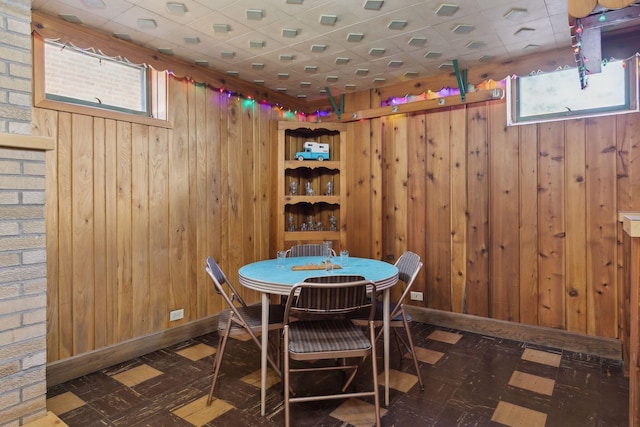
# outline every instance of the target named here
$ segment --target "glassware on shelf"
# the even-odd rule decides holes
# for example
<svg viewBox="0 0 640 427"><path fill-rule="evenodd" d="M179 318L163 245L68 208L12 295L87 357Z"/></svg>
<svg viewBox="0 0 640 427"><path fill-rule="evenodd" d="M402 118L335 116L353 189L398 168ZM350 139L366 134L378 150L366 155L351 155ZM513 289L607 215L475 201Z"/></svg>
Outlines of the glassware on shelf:
<svg viewBox="0 0 640 427"><path fill-rule="evenodd" d="M314 196L315 194L315 190L314 190L310 181L307 181L305 188L307 197L308 196Z"/></svg>
<svg viewBox="0 0 640 427"><path fill-rule="evenodd" d="M329 226L330 231L337 231L337 221L335 217L336 216L331 215L329 218L330 228Z"/></svg>
<svg viewBox="0 0 640 427"><path fill-rule="evenodd" d="M320 221L318 221L316 226L316 230L319 231L323 231L324 227L322 222Z"/></svg>
<svg viewBox="0 0 640 427"><path fill-rule="evenodd" d="M307 231L307 223L305 222L303 222L300 227L300 231Z"/></svg>
<svg viewBox="0 0 640 427"><path fill-rule="evenodd" d="M333 184L330 180L326 185L326 195L328 196L332 196L333 194Z"/></svg>
<svg viewBox="0 0 640 427"><path fill-rule="evenodd" d="M297 195L297 182L292 180L289 185L290 195Z"/></svg>
<svg viewBox="0 0 640 427"><path fill-rule="evenodd" d="M307 231L314 231L314 220L313 216L308 216L307 221Z"/></svg>
<svg viewBox="0 0 640 427"><path fill-rule="evenodd" d="M288 217L288 221L287 230L291 232L296 231L293 214L292 216L291 213Z"/></svg>

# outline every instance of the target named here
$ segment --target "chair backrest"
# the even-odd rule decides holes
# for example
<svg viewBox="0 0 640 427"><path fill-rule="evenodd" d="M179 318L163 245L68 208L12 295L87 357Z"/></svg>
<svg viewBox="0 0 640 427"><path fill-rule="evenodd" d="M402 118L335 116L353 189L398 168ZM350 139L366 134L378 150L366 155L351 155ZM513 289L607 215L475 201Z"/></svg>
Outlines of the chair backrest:
<svg viewBox="0 0 640 427"><path fill-rule="evenodd" d="M421 261L420 256L410 251L405 251L398 259L395 264L399 272L399 280L405 283L405 287L401 296L397 301L396 306L390 316L392 319L397 315L400 310L400 305L405 301L418 274L423 265Z"/></svg>
<svg viewBox="0 0 640 427"><path fill-rule="evenodd" d="M313 277L293 286L289 296L285 310L285 323L290 314L295 315L299 313L318 315L342 315L364 309L369 309L369 319L373 319L375 308L374 299L370 296L375 295L376 290L374 282L364 280L362 276L340 275L330 275L332 276Z"/></svg>
<svg viewBox="0 0 640 427"><path fill-rule="evenodd" d="M292 246L288 251L288 256L292 257L315 256L323 256L323 248L322 244L301 244ZM335 252L332 248L332 255L335 256Z"/></svg>
<svg viewBox="0 0 640 427"><path fill-rule="evenodd" d="M237 301L241 306L246 306L246 304L234 287L228 280L226 276L212 257L208 257L205 262L205 269L214 284L214 290L224 298L229 306L234 306L234 301ZM225 292L224 286L226 283L229 293Z"/></svg>

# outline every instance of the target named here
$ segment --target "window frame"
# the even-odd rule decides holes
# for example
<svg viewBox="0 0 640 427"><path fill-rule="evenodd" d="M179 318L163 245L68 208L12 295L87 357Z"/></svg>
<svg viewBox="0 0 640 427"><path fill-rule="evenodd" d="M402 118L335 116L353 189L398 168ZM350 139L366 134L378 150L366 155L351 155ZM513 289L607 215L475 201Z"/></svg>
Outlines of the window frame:
<svg viewBox="0 0 640 427"><path fill-rule="evenodd" d="M113 108L102 108L99 104L91 105L92 103L74 99L73 102L65 102L64 97L47 96L45 88L45 39L34 33L33 38L33 102L35 107L112 119L167 128L173 127L168 118L168 83L169 79L167 73L163 71L157 71L147 66L147 81L146 94L149 112L151 116L146 115L137 111L130 111ZM163 111L167 118L156 118Z"/></svg>

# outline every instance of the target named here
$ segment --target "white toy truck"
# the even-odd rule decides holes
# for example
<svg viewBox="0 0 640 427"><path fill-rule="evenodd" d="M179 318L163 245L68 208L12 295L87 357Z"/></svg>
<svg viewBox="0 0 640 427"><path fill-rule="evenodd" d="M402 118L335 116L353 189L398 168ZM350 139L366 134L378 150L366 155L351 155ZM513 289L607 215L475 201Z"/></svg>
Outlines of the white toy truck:
<svg viewBox="0 0 640 427"><path fill-rule="evenodd" d="M329 144L324 143L320 143L312 141L305 141L303 145L303 151L295 153L295 158L300 161L307 160L319 160L317 161L329 160Z"/></svg>

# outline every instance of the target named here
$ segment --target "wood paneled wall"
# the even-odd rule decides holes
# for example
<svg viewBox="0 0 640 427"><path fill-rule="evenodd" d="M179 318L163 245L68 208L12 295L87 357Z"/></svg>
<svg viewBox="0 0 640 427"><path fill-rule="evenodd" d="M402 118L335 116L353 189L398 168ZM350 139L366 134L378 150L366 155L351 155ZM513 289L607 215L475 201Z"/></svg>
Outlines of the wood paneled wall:
<svg viewBox="0 0 640 427"><path fill-rule="evenodd" d="M57 137L57 148L47 154L47 182L48 362L57 361L218 313L223 304L213 291L203 268L206 255L214 256L231 280L236 281L238 268L245 263L269 256L269 232L272 201L270 180L275 169L270 148L269 121L283 119L279 110L233 97L229 98L202 85L170 78L170 129L37 108L33 112L34 134ZM185 319L169 323L169 311L184 308ZM257 301L257 295L247 294L248 299Z"/></svg>
<svg viewBox="0 0 640 427"><path fill-rule="evenodd" d="M640 150L638 146L640 114L507 127L505 101L496 101L350 123L348 129L348 243L352 254L394 261L405 249L420 253L426 265L415 287L425 293L425 307L557 328L604 337L618 337L622 261L617 211L640 209ZM33 111L34 134L57 137L57 148L47 156L48 362L58 361L216 314L222 307L220 299L213 293L202 266L206 255L214 255L233 282L237 280L237 269L245 263L270 257L273 250L275 143L270 134L270 121L286 119L279 110L222 95L201 85L172 79L170 83L170 129L39 108ZM379 105L375 92L348 95L346 105L354 110ZM185 308L185 319L169 323L169 311ZM258 301L258 295L246 293L248 300Z"/></svg>
<svg viewBox="0 0 640 427"><path fill-rule="evenodd" d="M365 160L373 169L358 174L371 177L372 187L372 212L379 212L382 223L381 259L394 260L406 249L420 253L425 265L415 289L425 292L426 307L560 329L603 337L618 337L622 289L618 271L623 261L619 251L622 230L618 227L618 210L640 210L640 151L638 131L640 114L633 114L507 127L505 101L492 101L416 114L395 116L352 124L360 136L354 139L353 163L358 163L363 153L380 151L380 165ZM375 233L352 227L348 239L350 244ZM370 99L348 98L347 111L365 108ZM372 250L362 255L377 256L372 242ZM349 197L363 198L355 191ZM355 186L365 188L358 180Z"/></svg>

